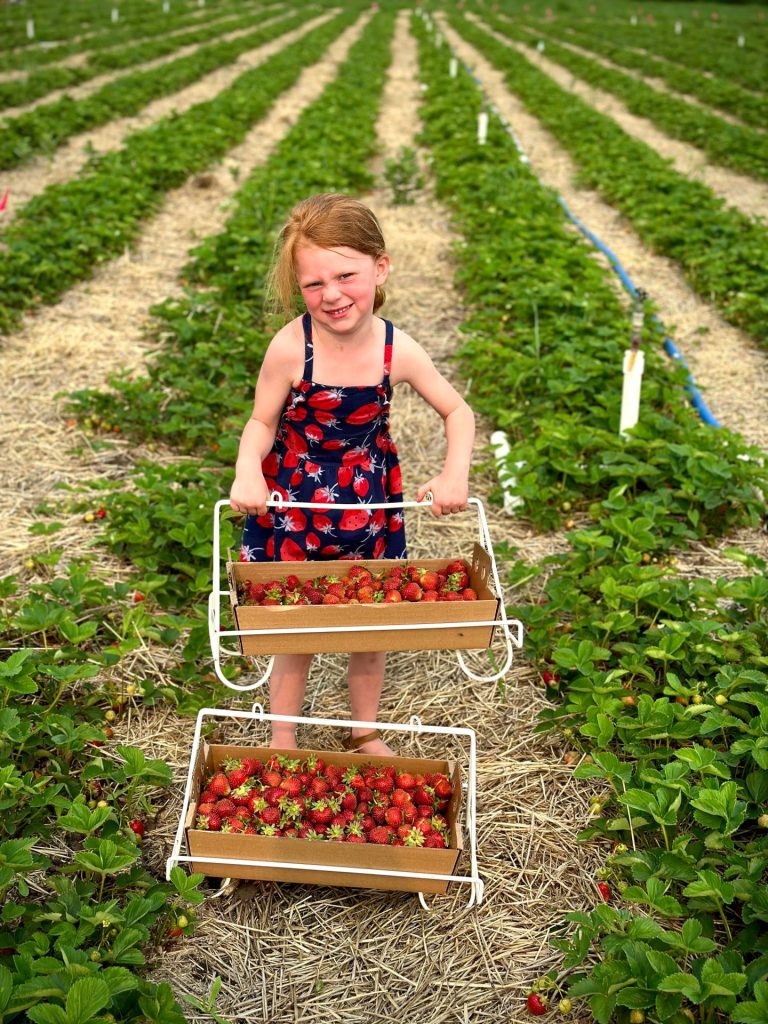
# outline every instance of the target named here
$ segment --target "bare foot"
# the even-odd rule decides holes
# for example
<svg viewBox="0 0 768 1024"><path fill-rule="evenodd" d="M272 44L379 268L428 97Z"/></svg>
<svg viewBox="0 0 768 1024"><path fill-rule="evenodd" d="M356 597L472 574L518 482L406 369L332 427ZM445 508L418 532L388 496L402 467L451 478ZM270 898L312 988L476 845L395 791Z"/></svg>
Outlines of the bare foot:
<svg viewBox="0 0 768 1024"><path fill-rule="evenodd" d="M290 726L281 726L273 724L271 739L271 748L291 750L297 749L295 733L295 728Z"/></svg>

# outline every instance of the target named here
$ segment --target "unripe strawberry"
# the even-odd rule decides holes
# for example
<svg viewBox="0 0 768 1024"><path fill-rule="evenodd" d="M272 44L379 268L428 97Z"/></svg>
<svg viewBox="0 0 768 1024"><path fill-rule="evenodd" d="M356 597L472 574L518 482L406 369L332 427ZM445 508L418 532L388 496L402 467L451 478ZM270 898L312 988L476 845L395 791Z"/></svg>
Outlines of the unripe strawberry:
<svg viewBox="0 0 768 1024"><path fill-rule="evenodd" d="M727 704L728 700L727 696L724 694L717 694L714 699L716 704L719 706L723 706Z"/></svg>
<svg viewBox="0 0 768 1024"><path fill-rule="evenodd" d="M559 1003L559 1009L561 1013L566 1014L571 1012L572 1008L572 1001L567 997L562 999Z"/></svg>
<svg viewBox="0 0 768 1024"><path fill-rule="evenodd" d="M764 813L758 817L757 821L758 825L762 828L768 829L768 814Z"/></svg>
<svg viewBox="0 0 768 1024"><path fill-rule="evenodd" d="M187 927L189 923L188 918L183 914L178 917L176 921L176 925L178 928L183 929Z"/></svg>

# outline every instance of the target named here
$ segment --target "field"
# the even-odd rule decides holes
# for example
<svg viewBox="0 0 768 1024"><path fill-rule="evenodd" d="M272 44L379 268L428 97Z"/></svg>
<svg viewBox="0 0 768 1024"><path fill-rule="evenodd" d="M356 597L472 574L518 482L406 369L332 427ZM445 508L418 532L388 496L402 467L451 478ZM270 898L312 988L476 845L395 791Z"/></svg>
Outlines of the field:
<svg viewBox="0 0 768 1024"><path fill-rule="evenodd" d="M222 0L32 0L0 4L0 380L2 544L0 548L0 1022L146 1022L520 1022L534 1015L577 1023L760 1024L768 1019L768 519L768 226L768 7L760 4L551 0L437 3ZM213 504L229 493L239 437L275 319L264 311L265 280L276 232L297 199L326 190L361 196L379 216L394 266L383 313L419 341L475 409L479 427L470 487L487 511L509 615L525 623L525 645L502 680L480 683L466 677L452 651L389 653L381 721L473 728L477 738L477 857L485 898L471 907L466 885L419 902L414 894L191 877L181 866L166 879L199 708L249 710L263 692L226 689L213 671L208 633ZM441 464L441 422L413 390L396 392L392 416L408 499ZM408 510L412 558L466 555L477 534L472 513L442 521ZM303 714L314 719L348 716L344 656L324 653L313 664ZM633 337L645 355L639 423L621 436L622 361ZM387 737L403 756L466 759L460 743L414 730ZM217 742L263 746L266 726L230 718L210 733ZM490 437L505 431L514 511L507 511ZM226 657L222 671L239 687L263 673L265 660ZM338 727L304 726L298 740L317 749L341 749ZM466 657L476 675L489 675L504 653L500 644ZM239 521L224 517L222 548L237 547ZM632 322L640 289L648 294L641 330Z"/></svg>

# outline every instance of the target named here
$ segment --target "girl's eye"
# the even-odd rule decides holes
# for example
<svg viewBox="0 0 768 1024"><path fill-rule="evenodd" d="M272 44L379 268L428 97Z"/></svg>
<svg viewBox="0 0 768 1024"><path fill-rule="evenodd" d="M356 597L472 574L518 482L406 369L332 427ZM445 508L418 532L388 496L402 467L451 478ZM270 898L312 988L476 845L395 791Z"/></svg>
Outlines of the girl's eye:
<svg viewBox="0 0 768 1024"><path fill-rule="evenodd" d="M344 280L349 278L353 276L353 272L348 272L340 275L339 276L339 280Z"/></svg>

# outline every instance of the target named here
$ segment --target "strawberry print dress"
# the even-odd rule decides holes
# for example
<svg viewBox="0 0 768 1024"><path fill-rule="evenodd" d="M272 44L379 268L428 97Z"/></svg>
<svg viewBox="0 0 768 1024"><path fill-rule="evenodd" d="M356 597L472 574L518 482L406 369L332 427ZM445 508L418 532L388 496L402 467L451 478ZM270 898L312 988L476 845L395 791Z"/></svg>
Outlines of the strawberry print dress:
<svg viewBox="0 0 768 1024"><path fill-rule="evenodd" d="M305 341L305 362L302 380L290 391L279 423L273 448L261 464L267 486L288 500L319 504L317 512L301 508L269 509L264 516L247 516L240 552L240 561L277 561L394 558L407 557L402 510L368 509L367 504L402 501L401 471L388 424L392 390L390 380L394 326L386 320L382 383L375 385L332 387L313 381L313 351L311 318L307 312L302 319ZM333 510L333 503L355 504L355 509Z"/></svg>

